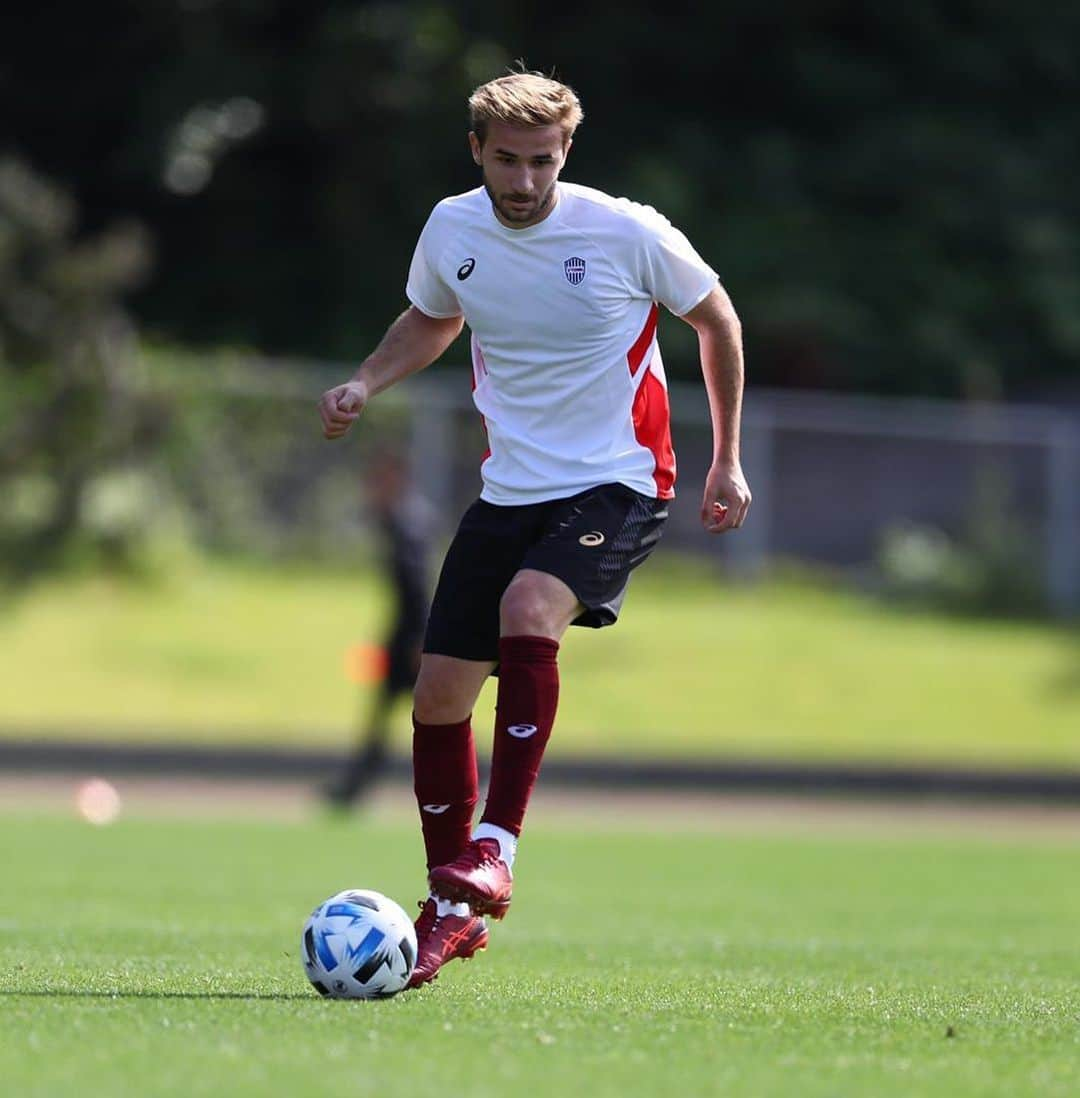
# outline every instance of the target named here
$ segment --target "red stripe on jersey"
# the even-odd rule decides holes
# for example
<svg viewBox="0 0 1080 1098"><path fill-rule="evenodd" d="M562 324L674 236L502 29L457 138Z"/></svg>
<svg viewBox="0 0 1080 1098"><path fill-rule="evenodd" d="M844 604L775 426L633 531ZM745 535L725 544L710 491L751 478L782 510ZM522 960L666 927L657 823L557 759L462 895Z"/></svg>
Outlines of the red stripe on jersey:
<svg viewBox="0 0 1080 1098"><path fill-rule="evenodd" d="M646 373L637 391L633 406L633 422L637 441L652 452L655 462L653 476L659 499L674 499L673 487L676 475L676 463L670 431L670 411L667 389L658 376L647 368ZM654 305L653 314L657 311Z"/></svg>
<svg viewBox="0 0 1080 1098"><path fill-rule="evenodd" d="M641 366L647 352L653 341L657 327L658 315L658 306L653 303L641 332L627 354L627 359L631 377L634 377Z"/></svg>

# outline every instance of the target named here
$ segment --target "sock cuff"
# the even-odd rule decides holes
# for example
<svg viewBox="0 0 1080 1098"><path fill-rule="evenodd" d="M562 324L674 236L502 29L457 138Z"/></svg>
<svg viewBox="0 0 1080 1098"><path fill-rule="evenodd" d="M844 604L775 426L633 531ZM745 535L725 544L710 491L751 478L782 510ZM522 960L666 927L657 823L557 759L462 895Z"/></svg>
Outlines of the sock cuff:
<svg viewBox="0 0 1080 1098"><path fill-rule="evenodd" d="M471 732L471 714L464 721L448 724L426 724L417 720L415 713L411 716L415 736L424 739L450 737Z"/></svg>
<svg viewBox="0 0 1080 1098"><path fill-rule="evenodd" d="M427 805L434 805L435 818L452 805L466 813L466 830L472 818L472 808L477 800L477 761L470 720L451 724L431 725L417 721L414 716L414 730L412 746L413 770L413 787L422 809ZM426 814L423 819L431 822Z"/></svg>
<svg viewBox="0 0 1080 1098"><path fill-rule="evenodd" d="M477 762L470 716L466 721L449 724L426 724L413 718L414 730L412 740L414 784L419 796L431 801L462 800L465 795L459 788L463 783L474 791L477 780ZM447 789L453 790L453 795L448 797L444 795Z"/></svg>
<svg viewBox="0 0 1080 1098"><path fill-rule="evenodd" d="M535 663L556 663L559 649L559 642L547 637L522 635L500 637L499 644L500 662L517 661Z"/></svg>

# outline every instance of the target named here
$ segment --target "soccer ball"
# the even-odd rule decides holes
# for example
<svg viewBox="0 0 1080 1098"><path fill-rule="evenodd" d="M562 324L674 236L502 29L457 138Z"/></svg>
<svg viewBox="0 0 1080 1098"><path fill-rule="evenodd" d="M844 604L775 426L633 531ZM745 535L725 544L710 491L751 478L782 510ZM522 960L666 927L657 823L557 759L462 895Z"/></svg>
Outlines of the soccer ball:
<svg viewBox="0 0 1080 1098"><path fill-rule="evenodd" d="M369 999L389 998L405 987L414 969L417 952L417 943L413 924L403 909L391 899L375 891L354 889L340 892L316 907L305 922L301 940L301 957L307 977L321 995L333 998Z"/></svg>

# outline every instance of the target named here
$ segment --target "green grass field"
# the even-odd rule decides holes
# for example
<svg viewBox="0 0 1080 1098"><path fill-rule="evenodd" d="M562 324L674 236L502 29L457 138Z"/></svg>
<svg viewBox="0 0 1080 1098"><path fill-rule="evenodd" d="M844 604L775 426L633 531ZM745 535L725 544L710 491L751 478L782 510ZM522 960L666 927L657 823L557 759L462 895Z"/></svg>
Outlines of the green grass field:
<svg viewBox="0 0 1080 1098"><path fill-rule="evenodd" d="M851 593L793 581L743 587L721 582L715 572L668 555L660 554L637 574L620 624L602 632L572 628L564 644L560 717L551 752L902 760L1080 767L1080 642L1075 631L1051 624L975 621L892 609ZM384 611L381 588L369 573L287 569L191 560L169 572L168 582L134 585L98 578L52 582L0 610L0 644L4 653L0 729L95 736L153 737L172 732L194 740L344 744L360 700L343 669L349 646L378 639ZM486 744L495 698L489 689L476 710L480 741ZM407 744L408 704L398 713L402 748Z"/></svg>
<svg viewBox="0 0 1080 1098"><path fill-rule="evenodd" d="M420 845L412 827L389 819L350 823L124 818L110 828L96 829L53 815L10 811L0 818L0 1093L13 1096L320 1095L517 1094L863 1096L1072 1096L1080 1091L1080 887L1076 842L1029 837L1010 841L909 834L816 835L793 819L790 834L640 833L536 824L521 849L514 909L477 961L452 965L432 987L379 1004L326 1002L309 989L297 958L299 926L314 902L350 884L377 887L411 907L420 890Z"/></svg>

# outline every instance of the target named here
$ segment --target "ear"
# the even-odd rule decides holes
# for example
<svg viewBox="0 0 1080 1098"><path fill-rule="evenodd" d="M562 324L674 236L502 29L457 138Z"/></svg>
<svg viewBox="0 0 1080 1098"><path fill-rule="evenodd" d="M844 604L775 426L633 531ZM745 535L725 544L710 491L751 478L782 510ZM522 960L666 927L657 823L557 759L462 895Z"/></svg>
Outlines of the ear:
<svg viewBox="0 0 1080 1098"><path fill-rule="evenodd" d="M469 131L468 137L470 148L474 162L479 167L482 163L482 155L480 142L475 132Z"/></svg>

